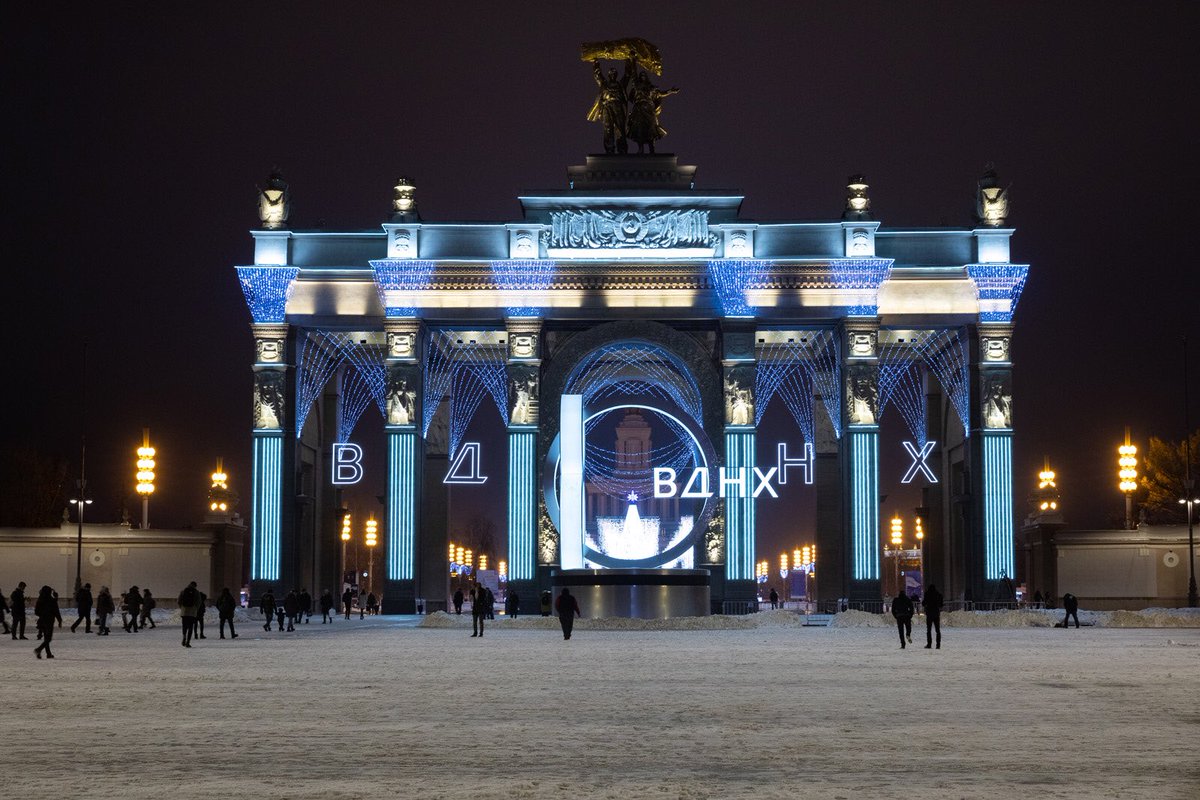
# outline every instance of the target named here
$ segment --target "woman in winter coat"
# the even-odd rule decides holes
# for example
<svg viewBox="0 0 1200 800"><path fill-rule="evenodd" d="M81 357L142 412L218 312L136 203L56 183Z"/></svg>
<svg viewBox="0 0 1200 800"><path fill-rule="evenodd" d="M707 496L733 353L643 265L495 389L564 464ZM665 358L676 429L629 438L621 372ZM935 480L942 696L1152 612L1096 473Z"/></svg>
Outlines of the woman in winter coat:
<svg viewBox="0 0 1200 800"><path fill-rule="evenodd" d="M330 590L324 590L320 600L320 605L322 613L322 623L332 623L331 612L334 606L334 600Z"/></svg>
<svg viewBox="0 0 1200 800"><path fill-rule="evenodd" d="M42 586L35 604L35 614L37 618L37 626L43 640L35 649L35 654L39 660L44 649L47 658L54 658L50 646L53 635L55 620L60 628L62 620L57 601L50 586Z"/></svg>
<svg viewBox="0 0 1200 800"><path fill-rule="evenodd" d="M115 603L108 586L103 586L100 591L96 599L96 609L98 629L98 635L109 635L108 620L111 615L115 613Z"/></svg>
<svg viewBox="0 0 1200 800"><path fill-rule="evenodd" d="M125 596L125 606L124 610L128 612L128 618L125 622L124 628L126 632L137 632L139 629L138 621L142 604L141 592L137 586L132 586ZM123 613L123 620L126 618Z"/></svg>

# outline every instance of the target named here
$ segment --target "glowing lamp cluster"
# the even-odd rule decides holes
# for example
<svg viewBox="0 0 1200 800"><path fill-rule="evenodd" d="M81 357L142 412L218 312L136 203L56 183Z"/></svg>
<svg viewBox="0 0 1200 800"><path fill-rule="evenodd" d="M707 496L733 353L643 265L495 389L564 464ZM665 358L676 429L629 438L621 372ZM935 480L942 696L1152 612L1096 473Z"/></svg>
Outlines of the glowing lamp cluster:
<svg viewBox="0 0 1200 800"><path fill-rule="evenodd" d="M763 560L756 563L755 568L755 579L757 583L766 583L770 572L770 566L768 560Z"/></svg>
<svg viewBox="0 0 1200 800"><path fill-rule="evenodd" d="M1047 458L1043 470L1038 473L1038 494L1042 497L1038 502L1038 509L1043 512L1053 512L1058 510L1057 501L1056 473L1051 469Z"/></svg>
<svg viewBox="0 0 1200 800"><path fill-rule="evenodd" d="M1136 457L1137 447L1127 442L1123 445L1119 446L1118 450L1119 456L1118 463L1119 469L1118 474L1120 491L1127 494L1134 492L1137 488L1137 461Z"/></svg>
<svg viewBox="0 0 1200 800"><path fill-rule="evenodd" d="M371 517L366 523L365 543L368 548L373 548L378 544L377 535L377 522Z"/></svg>
<svg viewBox="0 0 1200 800"><path fill-rule="evenodd" d="M895 515L890 522L891 528L890 532L891 542L894 548L899 548L902 543L903 535L903 522L899 515Z"/></svg>
<svg viewBox="0 0 1200 800"><path fill-rule="evenodd" d="M348 542L351 538L351 524L352 520L350 514L344 515L340 538L344 542Z"/></svg>
<svg viewBox="0 0 1200 800"><path fill-rule="evenodd" d="M137 468L136 477L137 482L136 489L137 493L144 496L150 496L154 491L155 469L156 463L154 458L156 451L149 443L148 431L144 435L143 445L136 450L137 460L136 464Z"/></svg>
<svg viewBox="0 0 1200 800"><path fill-rule="evenodd" d="M223 460L218 457L216 469L210 476L211 481L209 494L210 500L210 511L217 512L225 512L229 510L228 491L228 476L223 469Z"/></svg>

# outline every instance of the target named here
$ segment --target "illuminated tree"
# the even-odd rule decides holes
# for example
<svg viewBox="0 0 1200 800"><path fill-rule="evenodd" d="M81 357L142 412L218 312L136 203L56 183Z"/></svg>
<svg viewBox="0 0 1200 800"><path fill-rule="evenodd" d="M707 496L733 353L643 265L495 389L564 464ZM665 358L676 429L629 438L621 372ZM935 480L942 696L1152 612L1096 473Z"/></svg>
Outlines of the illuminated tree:
<svg viewBox="0 0 1200 800"><path fill-rule="evenodd" d="M1146 521L1155 524L1178 524L1185 522L1185 511L1179 500L1184 497L1185 455L1184 441L1165 441L1156 437L1151 437L1143 462L1143 472L1140 483L1145 495L1142 505ZM1191 477L1200 484L1200 430L1190 436L1191 463Z"/></svg>

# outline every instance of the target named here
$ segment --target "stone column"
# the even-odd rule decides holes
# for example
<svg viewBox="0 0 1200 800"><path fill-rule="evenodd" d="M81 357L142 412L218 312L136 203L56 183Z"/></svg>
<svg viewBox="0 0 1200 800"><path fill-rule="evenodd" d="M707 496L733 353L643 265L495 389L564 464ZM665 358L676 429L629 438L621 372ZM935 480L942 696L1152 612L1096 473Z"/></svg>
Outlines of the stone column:
<svg viewBox="0 0 1200 800"><path fill-rule="evenodd" d="M534 317L513 317L506 320L507 344L508 406L507 551L509 590L519 593L521 613L537 613L538 605L535 576L537 556L539 519L537 467L536 458L540 411L542 320Z"/></svg>
<svg viewBox="0 0 1200 800"><path fill-rule="evenodd" d="M251 327L255 343L252 438L253 448L250 544L252 595L258 597L263 589L290 578L292 562L290 548L285 548L284 535L285 517L290 519L292 511L284 485L285 476L291 476L289 456L294 458L294 435L290 436L294 413L288 401L295 393L291 390L289 326L285 323L253 323Z"/></svg>
<svg viewBox="0 0 1200 800"><path fill-rule="evenodd" d="M841 440L847 539L848 595L851 600L873 601L881 598L880 567L881 548L879 532L879 479L878 318L849 318L842 325L843 369L843 432Z"/></svg>
<svg viewBox="0 0 1200 800"><path fill-rule="evenodd" d="M386 525L383 534L384 570L383 613L415 613L418 551L419 495L422 447L421 426L422 412L421 370L418 361L422 331L421 322L414 318L390 318L385 321L387 390L385 409L385 433L387 441L387 482L385 500Z"/></svg>
<svg viewBox="0 0 1200 800"><path fill-rule="evenodd" d="M1012 364L1008 353L1013 328L1007 323L981 322L972 333L969 350L971 361L972 387L971 430L971 492L974 498L972 534L968 546L968 600L1012 600L1013 581L1015 577L1013 478L1012 454L1013 418Z"/></svg>
<svg viewBox="0 0 1200 800"><path fill-rule="evenodd" d="M756 458L756 422L754 320L734 321L726 319L723 324L722 355L724 393L724 445L725 481L717 478L710 490L724 497L725 529L725 599L733 602L754 600L756 593L754 568L756 540L755 502L752 496Z"/></svg>

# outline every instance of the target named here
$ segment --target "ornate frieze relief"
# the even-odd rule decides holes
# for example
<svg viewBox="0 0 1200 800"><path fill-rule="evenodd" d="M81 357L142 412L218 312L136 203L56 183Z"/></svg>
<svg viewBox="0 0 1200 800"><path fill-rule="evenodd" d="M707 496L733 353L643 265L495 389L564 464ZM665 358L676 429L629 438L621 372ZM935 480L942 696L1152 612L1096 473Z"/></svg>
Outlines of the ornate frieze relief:
<svg viewBox="0 0 1200 800"><path fill-rule="evenodd" d="M632 211L587 210L552 212L550 246L557 248L615 249L626 248L648 249L690 247L714 247L717 241L716 235L709 232L707 211L695 210L678 210L642 212Z"/></svg>

